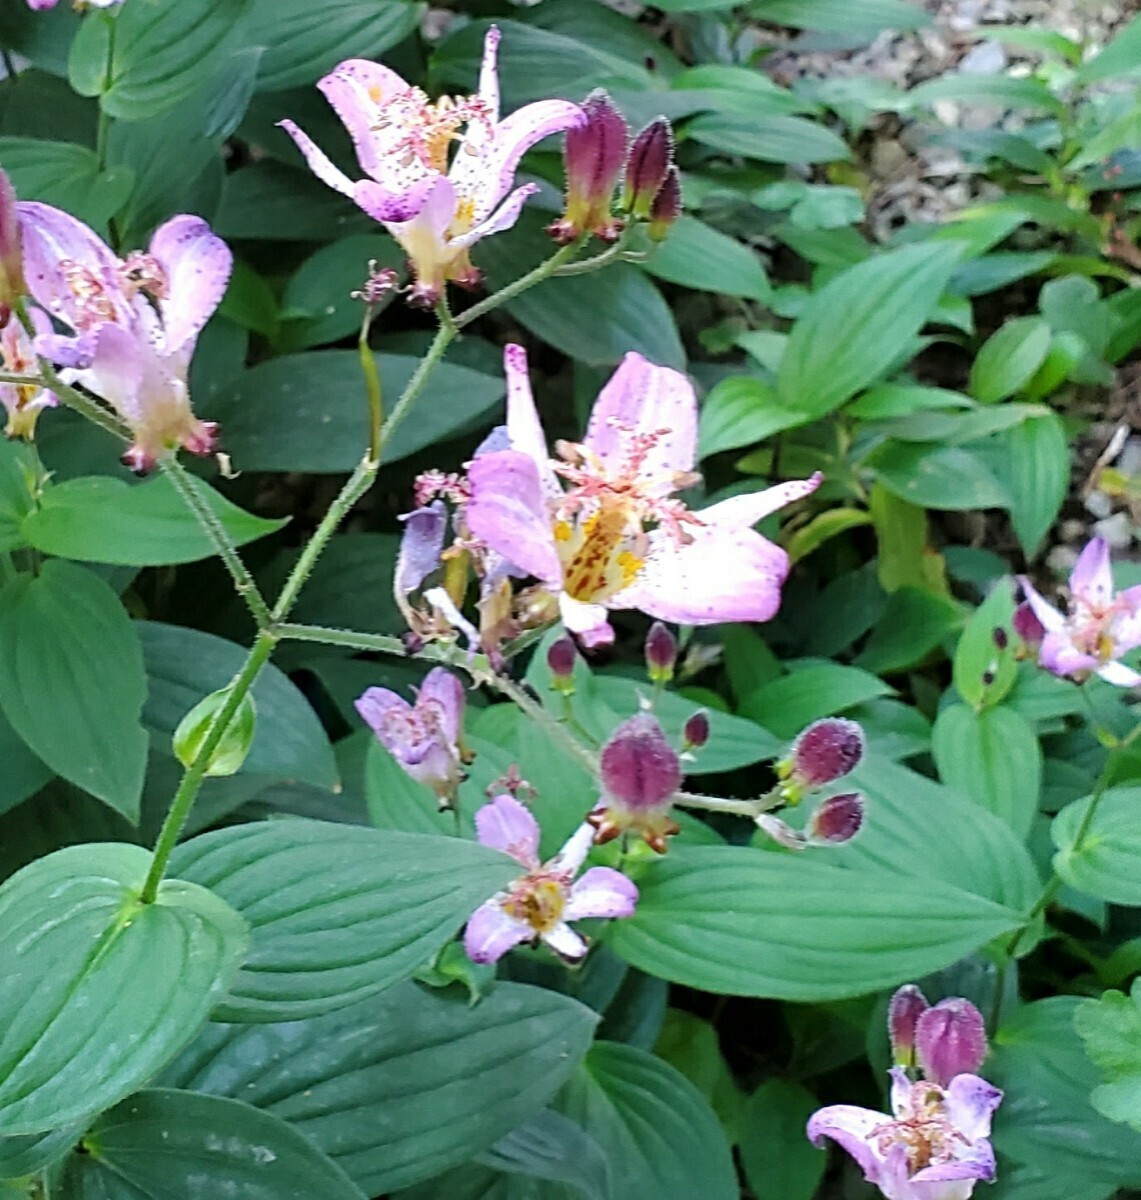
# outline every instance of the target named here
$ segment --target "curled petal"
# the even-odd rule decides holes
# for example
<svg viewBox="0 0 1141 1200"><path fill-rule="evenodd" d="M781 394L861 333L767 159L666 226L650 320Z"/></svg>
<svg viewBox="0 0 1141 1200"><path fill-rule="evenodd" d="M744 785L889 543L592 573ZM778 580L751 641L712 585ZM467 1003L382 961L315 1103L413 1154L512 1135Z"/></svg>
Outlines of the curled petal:
<svg viewBox="0 0 1141 1200"><path fill-rule="evenodd" d="M1065 618L1060 611L1048 603L1032 585L1025 576L1019 576L1019 582L1022 588L1026 600L1035 616L1047 632L1059 632L1065 627Z"/></svg>
<svg viewBox="0 0 1141 1200"><path fill-rule="evenodd" d="M493 124L498 121L500 101L500 95L497 71L497 58L501 35L499 28L493 24L488 29L485 36L478 88L478 95L486 106L490 120Z"/></svg>
<svg viewBox="0 0 1141 1200"><path fill-rule="evenodd" d="M286 119L277 123L291 138L298 147L311 171L324 183L338 192L350 198L354 198L354 182L339 169L312 140L291 120Z"/></svg>
<svg viewBox="0 0 1141 1200"><path fill-rule="evenodd" d="M529 456L535 463L544 493L551 498L561 498L562 491L551 465L549 450L534 401L529 379L526 350L518 344L510 343L504 347L504 367L507 386L507 420L506 429L510 447Z"/></svg>
<svg viewBox="0 0 1141 1200"><path fill-rule="evenodd" d="M633 915L638 897L637 887L627 876L616 870L604 867L590 868L572 887L564 913L565 920L571 921L586 918L621 918Z"/></svg>
<svg viewBox="0 0 1141 1200"><path fill-rule="evenodd" d="M594 842L595 830L590 824L583 823L573 833L557 854L547 865L550 870L559 874L569 876L576 874L585 861Z"/></svg>
<svg viewBox="0 0 1141 1200"><path fill-rule="evenodd" d="M1078 558L1070 577L1070 588L1073 596L1093 608L1103 608L1110 602L1113 592L1113 582L1109 546L1105 539L1098 537L1091 540L1084 548Z"/></svg>
<svg viewBox="0 0 1141 1200"><path fill-rule="evenodd" d="M581 960L587 952L588 947L586 941L564 921L558 924L548 932L541 935L541 940L562 959L572 963Z"/></svg>
<svg viewBox="0 0 1141 1200"><path fill-rule="evenodd" d="M528 924L509 915L495 898L479 907L468 921L464 935L464 948L468 956L473 962L483 964L495 962L515 946L529 940L534 936L534 932Z"/></svg>
<svg viewBox="0 0 1141 1200"><path fill-rule="evenodd" d="M1117 687L1130 688L1141 686L1141 674L1119 662L1114 662L1107 663L1096 668L1096 674L1107 682Z"/></svg>
<svg viewBox="0 0 1141 1200"><path fill-rule="evenodd" d="M155 231L149 250L162 266L167 276L166 294L158 300L164 326L166 351L172 353L192 342L220 303L228 283L232 268L232 255L225 242L214 234L207 222L193 215L181 214L170 219Z"/></svg>
<svg viewBox="0 0 1141 1200"><path fill-rule="evenodd" d="M353 704L362 719L386 745L388 716L395 713L407 716L411 714L413 706L405 699L391 689L380 687L370 687Z"/></svg>
<svg viewBox="0 0 1141 1200"><path fill-rule="evenodd" d="M1068 633L1050 631L1046 636L1039 651L1039 661L1041 665L1056 675L1067 676L1096 670L1102 665L1096 656L1079 649L1073 643Z"/></svg>
<svg viewBox="0 0 1141 1200"><path fill-rule="evenodd" d="M438 255L447 228L455 213L455 193L447 179L440 175L422 179L406 189L394 190L371 180L362 180L353 185L352 199L372 218L392 227L390 231L414 260L430 249L432 254Z"/></svg>
<svg viewBox="0 0 1141 1200"><path fill-rule="evenodd" d="M585 647L591 649L612 644L614 640L614 632L607 619L607 607L601 604L578 601L564 592L559 595L559 610L565 627L574 634Z"/></svg>
<svg viewBox="0 0 1141 1200"><path fill-rule="evenodd" d="M989 1137L992 1115L1002 1102L1003 1092L984 1079L972 1074L961 1074L952 1079L946 1090L946 1099L948 1116L954 1126L972 1141Z"/></svg>
<svg viewBox="0 0 1141 1200"><path fill-rule="evenodd" d="M96 337L89 333L74 337L63 336L48 332L41 332L34 338L34 348L35 352L60 367L83 370L90 366L94 358L96 347Z"/></svg>
<svg viewBox="0 0 1141 1200"><path fill-rule="evenodd" d="M80 376L80 381L111 404L135 429L144 423L148 414L140 393L144 382L147 363L144 350L128 330L116 324L106 324L99 327L92 336L89 343L92 347L91 361Z"/></svg>
<svg viewBox="0 0 1141 1200"><path fill-rule="evenodd" d="M871 1137L871 1130L891 1120L886 1114L850 1105L832 1105L819 1110L808 1121L806 1132L810 1141L819 1148L827 1138L837 1142L860 1166L867 1180L874 1184L878 1182L883 1164L883 1158Z"/></svg>
<svg viewBox="0 0 1141 1200"><path fill-rule="evenodd" d="M440 500L436 500L399 518L405 523L401 540L394 580L394 585L397 595L404 597L417 589L429 575L439 567L448 523L446 505Z"/></svg>
<svg viewBox="0 0 1141 1200"><path fill-rule="evenodd" d="M322 92L349 133L361 168L374 179L382 179L385 165L378 151L378 140L373 128L380 106L408 88L408 84L395 72L383 65L362 59L349 59L339 64L331 73L319 80L317 86Z"/></svg>
<svg viewBox="0 0 1141 1200"><path fill-rule="evenodd" d="M492 214L465 233L450 239L449 247L455 250L468 248L484 237L512 228L517 221L527 199L538 191L538 185L529 182L514 190L507 198Z"/></svg>
<svg viewBox="0 0 1141 1200"><path fill-rule="evenodd" d="M417 706L434 705L444 737L452 744L460 737L466 696L464 686L460 679L442 667L435 667L426 675L418 691Z"/></svg>
<svg viewBox="0 0 1141 1200"><path fill-rule="evenodd" d="M530 872L539 867L538 852L540 832L537 822L528 809L513 797L504 794L497 796L488 804L481 807L475 814L477 837L480 844L502 851L517 860Z"/></svg>

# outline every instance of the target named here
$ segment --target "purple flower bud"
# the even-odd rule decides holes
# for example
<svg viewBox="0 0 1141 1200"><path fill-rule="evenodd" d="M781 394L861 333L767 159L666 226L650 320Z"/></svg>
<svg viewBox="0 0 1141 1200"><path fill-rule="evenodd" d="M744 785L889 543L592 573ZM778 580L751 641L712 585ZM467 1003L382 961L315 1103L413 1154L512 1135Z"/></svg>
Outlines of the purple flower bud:
<svg viewBox="0 0 1141 1200"><path fill-rule="evenodd" d="M915 1047L917 1060L926 1079L946 1088L956 1075L975 1074L987 1056L988 1048L984 1019L978 1009L966 999L950 997L919 1015L915 1027Z"/></svg>
<svg viewBox="0 0 1141 1200"><path fill-rule="evenodd" d="M809 821L807 832L809 843L816 845L836 845L848 842L857 834L862 825L865 805L863 796L858 793L847 793L828 797L819 807Z"/></svg>
<svg viewBox="0 0 1141 1200"><path fill-rule="evenodd" d="M1028 648L1037 649L1042 643L1045 637L1046 630L1029 603L1023 602L1016 607L1013 615L1012 624L1014 631Z"/></svg>
<svg viewBox="0 0 1141 1200"><path fill-rule="evenodd" d="M861 760L864 752L864 736L861 726L854 721L842 718L824 718L813 723L801 732L794 743L789 758L780 767L781 774L798 790L811 791L842 778L854 770Z"/></svg>
<svg viewBox="0 0 1141 1200"><path fill-rule="evenodd" d="M683 728L683 740L685 749L690 750L700 749L707 743L710 735L710 721L707 711L702 709L695 712L687 719Z"/></svg>
<svg viewBox="0 0 1141 1200"><path fill-rule="evenodd" d="M552 688L567 695L572 694L574 689L573 675L578 655L574 642L569 636L564 636L551 643L547 653L547 664L552 676Z"/></svg>
<svg viewBox="0 0 1141 1200"><path fill-rule="evenodd" d="M663 116L650 123L636 137L631 147L626 172L621 208L637 218L644 219L649 217L656 197L666 181L673 160L674 140L670 122Z"/></svg>
<svg viewBox="0 0 1141 1200"><path fill-rule="evenodd" d="M567 184L566 210L563 217L549 226L549 232L560 243L570 242L585 232L591 232L604 240L614 240L622 226L612 217L611 209L615 187L627 158L628 128L625 119L604 90L599 89L589 95L582 106L585 118L581 124L568 130L565 139L565 161Z"/></svg>
<svg viewBox="0 0 1141 1200"><path fill-rule="evenodd" d="M20 233L16 206L17 198L8 176L0 169L0 304L8 305L28 292L23 273Z"/></svg>
<svg viewBox="0 0 1141 1200"><path fill-rule="evenodd" d="M643 711L620 725L602 750L600 758L600 780L603 793L603 802L587 819L597 830L600 843L628 830L636 831L655 851L665 851L665 838L679 829L669 817L671 799L681 785L680 757L667 740L657 720Z"/></svg>
<svg viewBox="0 0 1141 1200"><path fill-rule="evenodd" d="M678 649L677 639L667 626L659 621L655 621L650 628L645 643L645 655L650 680L656 684L667 683L673 678Z"/></svg>
<svg viewBox="0 0 1141 1200"><path fill-rule="evenodd" d="M916 1026L921 1015L930 1008L921 990L915 984L907 984L898 989L891 998L888 1013L888 1027L893 1059L897 1066L911 1067L915 1060L915 1048Z"/></svg>
<svg viewBox="0 0 1141 1200"><path fill-rule="evenodd" d="M662 242L668 234L669 230L681 214L682 204L680 177L676 167L671 167L661 187L655 196L650 209L647 233L653 242Z"/></svg>

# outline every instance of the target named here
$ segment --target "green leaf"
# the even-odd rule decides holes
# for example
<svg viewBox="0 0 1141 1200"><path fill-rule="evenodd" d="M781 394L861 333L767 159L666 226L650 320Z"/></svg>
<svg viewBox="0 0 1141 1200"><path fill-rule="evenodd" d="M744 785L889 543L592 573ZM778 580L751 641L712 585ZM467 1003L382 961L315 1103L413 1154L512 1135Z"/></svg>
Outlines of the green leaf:
<svg viewBox="0 0 1141 1200"><path fill-rule="evenodd" d="M790 672L748 693L739 704L740 713L782 738L791 738L815 719L836 714L872 699L892 693L892 689L876 676L857 668L829 662L808 662L803 665L793 664Z"/></svg>
<svg viewBox="0 0 1141 1200"><path fill-rule="evenodd" d="M213 225L218 235L229 240L244 239L260 240L323 241L349 233L368 233L374 231L375 223L348 199L324 185L307 171L269 161L260 161L227 174Z"/></svg>
<svg viewBox="0 0 1141 1200"><path fill-rule="evenodd" d="M123 167L104 170L92 150L75 144L20 137L0 137L0 158L20 199L40 201L63 208L93 226L103 228L108 220L129 197L134 179L133 172Z"/></svg>
<svg viewBox="0 0 1141 1200"><path fill-rule="evenodd" d="M846 161L852 157L845 142L824 125L796 116L778 114L766 116L762 123L749 116L721 113L705 113L686 123L684 136L727 154L768 162L785 163L809 163Z"/></svg>
<svg viewBox="0 0 1141 1200"><path fill-rule="evenodd" d="M1014 609L1014 595L1009 582L996 585L967 624L957 646L953 662L954 686L965 703L972 708L990 707L1001 702L1013 687L1017 676L1016 641L1011 625ZM1006 637L1006 648L1001 650L996 640L996 633L999 629Z"/></svg>
<svg viewBox="0 0 1141 1200"><path fill-rule="evenodd" d="M53 1129L105 1109L141 1085L179 1052L201 1025L236 973L248 943L244 922L221 899L192 884L170 881L161 885L156 903L144 905L137 900L152 857L140 847L110 843L70 847L35 861L0 886L0 953L6 966L0 982L0 1135L19 1135Z"/></svg>
<svg viewBox="0 0 1141 1200"><path fill-rule="evenodd" d="M1065 882L1078 890L1118 904L1141 905L1141 823L1137 820L1141 807L1141 787L1110 788L1103 794L1089 827L1078 847L1077 838L1093 802L1091 796L1068 804L1056 817L1051 828L1051 834L1058 851L1054 858L1055 869Z"/></svg>
<svg viewBox="0 0 1141 1200"><path fill-rule="evenodd" d="M600 1143L578 1124L551 1108L546 1108L504 1137L477 1159L478 1164L495 1167L518 1178L522 1186L536 1179L568 1185L573 1188L576 1200L612 1200L611 1171ZM425 1196L451 1195L447 1185L439 1179L423 1184ZM466 1164L455 1171L466 1183L480 1170L474 1164ZM401 1200L411 1200L418 1188L401 1194Z"/></svg>
<svg viewBox="0 0 1141 1200"><path fill-rule="evenodd" d="M719 382L710 392L701 408L699 441L701 459L719 452L757 443L780 431L808 423L812 419L807 414L793 410L778 400L775 389L769 384L752 376L733 376Z"/></svg>
<svg viewBox="0 0 1141 1200"><path fill-rule="evenodd" d="M1087 1053L1100 1070L1105 1081L1092 1092L1091 1101L1100 1113L1112 1120L1128 1123L1141 1132L1141 978L1133 982L1131 998L1118 991L1107 991L1097 1000L1086 1001L1077 1008L1073 1019L1076 1030L1085 1043Z"/></svg>
<svg viewBox="0 0 1141 1200"><path fill-rule="evenodd" d="M954 266L958 250L952 245L927 244L885 252L845 270L813 295L793 327L777 377L778 395L784 404L817 418L833 410L885 373L932 313Z"/></svg>
<svg viewBox="0 0 1141 1200"><path fill-rule="evenodd" d="M192 94L201 83L201 63L222 61L232 46L236 26L249 10L251 0L151 0L124 8L115 15L108 86L100 89L102 109L110 116L127 120L147 119L169 109Z"/></svg>
<svg viewBox="0 0 1141 1200"><path fill-rule="evenodd" d="M773 1077L762 1084L746 1103L742 1117L740 1151L746 1180L757 1197L778 1197L782 1200L812 1200L823 1175L828 1156L813 1146L803 1134L808 1119L820 1104L802 1085Z"/></svg>
<svg viewBox="0 0 1141 1200"><path fill-rule="evenodd" d="M131 566L164 565L194 561L214 555L214 545L164 474L134 485L104 475L74 479L44 489L38 509L30 513L23 523L23 538L42 552L76 560ZM243 545L280 529L287 521L261 518L243 511L200 479L194 484L236 545Z"/></svg>
<svg viewBox="0 0 1141 1200"><path fill-rule="evenodd" d="M1025 108L1045 110L1061 116L1066 108L1039 79L1019 78L1001 74L991 75L963 72L952 72L914 88L907 94L911 105L929 105L940 100L951 100L966 104L998 104L1006 108Z"/></svg>
<svg viewBox="0 0 1141 1200"><path fill-rule="evenodd" d="M143 1090L100 1116L81 1140L82 1152L73 1154L63 1170L62 1197L103 1197L107 1200L201 1200L206 1196L239 1196L244 1200L364 1200L363 1195L343 1171L286 1122L240 1101L169 1089Z"/></svg>
<svg viewBox="0 0 1141 1200"><path fill-rule="evenodd" d="M1069 442L1061 419L1053 412L1024 422L1002 435L1004 480L1009 497L1009 508L1014 529L1027 559L1033 559L1040 551L1047 534L1057 518L1068 491L1071 468Z"/></svg>
<svg viewBox="0 0 1141 1200"><path fill-rule="evenodd" d="M607 944L634 966L673 982L712 992L802 1001L818 1001L860 995L938 970L1020 924L1013 911L943 882L876 869L843 870L802 855L762 851L748 846L673 848L668 857L652 862L637 880L641 897L635 915L611 926Z"/></svg>
<svg viewBox="0 0 1141 1200"><path fill-rule="evenodd" d="M892 593L865 646L855 660L854 665L882 675L904 670L923 661L961 620L961 609L957 602L949 597L933 592L925 587L903 586Z"/></svg>
<svg viewBox="0 0 1141 1200"><path fill-rule="evenodd" d="M227 685L240 669L248 653L243 647L202 631L154 622L139 621L134 624L144 656L148 687L142 723L166 744L187 712L205 696ZM243 773L312 784L318 788L337 789L338 775L329 739L303 693L272 663L263 668L251 691L258 713L253 743L242 767Z"/></svg>
<svg viewBox="0 0 1141 1200"><path fill-rule="evenodd" d="M796 28L854 35L874 35L886 29L909 30L929 24L931 18L917 5L904 0L861 0L860 4L853 5L844 0L753 0L749 7L750 14L757 20L789 25Z"/></svg>
<svg viewBox="0 0 1141 1200"><path fill-rule="evenodd" d="M92 572L59 559L45 562L38 576L19 575L0 589L0 708L23 741L54 771L103 800L133 821L137 819L147 751L147 737L139 719L145 695L143 661L134 628L113 589Z"/></svg>
<svg viewBox="0 0 1141 1200"><path fill-rule="evenodd" d="M476 908L518 874L518 864L498 852L463 840L296 819L243 825L204 834L177 848L170 870L216 892L246 918L252 929L251 952L220 1011L221 1019L241 1021L281 1021L313 1016L353 1003L402 981L426 963Z"/></svg>
<svg viewBox="0 0 1141 1200"><path fill-rule="evenodd" d="M545 1105L569 1076L588 1048L597 1018L591 1010L556 991L500 982L474 1008L457 988L435 991L407 982L349 1008L303 1021L272 1025L211 1025L166 1073L163 1083L211 1094L234 1096L284 1119L337 1162L368 1195L376 1195L432 1177L486 1149Z"/></svg>
<svg viewBox="0 0 1141 1200"><path fill-rule="evenodd" d="M368 411L359 357L355 350L327 350L286 356L259 364L222 389L210 402L209 415L223 424L228 451L238 469L260 471L350 472L358 464L368 443ZM444 363L435 368L426 396L422 396L410 420L403 422L385 449L384 460L389 463L470 428L488 423L489 413L505 395L504 381L460 365ZM419 360L409 355L378 355L382 391L389 409L413 374Z"/></svg>
<svg viewBox="0 0 1141 1200"><path fill-rule="evenodd" d="M771 297L771 287L757 251L695 218L683 215L672 226L666 239L656 249L644 265L644 270L658 278L687 287L766 302Z"/></svg>
<svg viewBox="0 0 1141 1200"><path fill-rule="evenodd" d="M729 1147L713 1111L693 1085L672 1067L650 1053L628 1045L602 1041L592 1046L581 1067L564 1087L554 1103L557 1109L580 1124L603 1148L614 1173L613 1195L637 1198L653 1196L656 1200L691 1200L698 1194L711 1200L735 1200L739 1193Z"/></svg>
<svg viewBox="0 0 1141 1200"><path fill-rule="evenodd" d="M874 450L867 460L880 483L901 498L921 507L953 511L1006 507L1009 502L1009 493L987 464L969 448L936 444L903 442L888 440Z"/></svg>
<svg viewBox="0 0 1141 1200"><path fill-rule="evenodd" d="M1050 348L1051 332L1048 324L1042 317L1028 316L1006 321L981 347L971 367L969 392L982 403L993 403L1014 394L1030 381L1045 359Z"/></svg>
<svg viewBox="0 0 1141 1200"><path fill-rule="evenodd" d="M1083 85L1124 75L1134 75L1141 67L1141 16L1136 16L1125 24L1098 54L1078 68L1075 81Z"/></svg>
<svg viewBox="0 0 1141 1200"><path fill-rule="evenodd" d="M415 30L421 12L418 5L407 0L325 0L316 7L307 0L255 0L246 30L247 43L265 47L258 77L258 91L278 91L313 83L344 59L348 51L355 57L376 60Z"/></svg>
<svg viewBox="0 0 1141 1200"><path fill-rule="evenodd" d="M1037 810L1042 778L1042 755L1034 727L1014 709L998 706L976 712L964 705L951 704L939 714L932 731L932 749L941 779L1008 823L1019 837L1027 836Z"/></svg>
<svg viewBox="0 0 1141 1200"><path fill-rule="evenodd" d="M21 529L24 519L34 506L32 490L37 473L29 448L18 440L4 439L0 444L0 552L5 553L26 545Z"/></svg>

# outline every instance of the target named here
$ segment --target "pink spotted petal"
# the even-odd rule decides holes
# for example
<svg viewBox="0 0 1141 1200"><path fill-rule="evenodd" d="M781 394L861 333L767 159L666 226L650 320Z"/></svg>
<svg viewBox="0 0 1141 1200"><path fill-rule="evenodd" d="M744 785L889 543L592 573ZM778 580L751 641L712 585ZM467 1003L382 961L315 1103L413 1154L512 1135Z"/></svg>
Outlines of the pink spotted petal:
<svg viewBox="0 0 1141 1200"><path fill-rule="evenodd" d="M418 690L417 697L417 706L434 706L444 735L450 743L457 742L461 733L466 696L464 685L458 677L442 667L437 667L428 672Z"/></svg>
<svg viewBox="0 0 1141 1200"><path fill-rule="evenodd" d="M1128 688L1138 687L1141 683L1141 674L1119 662L1113 661L1096 668L1096 674L1107 682L1117 687Z"/></svg>
<svg viewBox="0 0 1141 1200"><path fill-rule="evenodd" d="M866 1179L874 1184L878 1182L884 1159L871 1137L871 1130L891 1119L885 1114L851 1105L832 1105L817 1111L808 1121L806 1132L810 1142L821 1148L827 1138L835 1141L853 1158L863 1171Z"/></svg>
<svg viewBox="0 0 1141 1200"><path fill-rule="evenodd" d="M971 1187L967 1186L965 1190L945 1187L949 1183L959 1182L968 1184L980 1180L993 1183L996 1171L994 1151L988 1141L979 1141L964 1152L961 1157L953 1161L929 1166L918 1171L909 1180L917 1200L942 1200L946 1198L971 1195Z"/></svg>
<svg viewBox="0 0 1141 1200"><path fill-rule="evenodd" d="M496 962L512 948L533 938L534 932L528 924L513 917L504 911L496 899L492 899L479 907L468 921L464 934L464 948L469 958L475 963L484 964Z"/></svg>
<svg viewBox="0 0 1141 1200"><path fill-rule="evenodd" d="M218 306L229 282L233 260L229 248L201 218L186 213L171 218L156 230L150 245L150 252L159 262L167 275L167 293L159 302L165 333L166 351L173 352L193 344L194 339Z"/></svg>
<svg viewBox="0 0 1141 1200"><path fill-rule="evenodd" d="M559 595L560 614L566 628L575 635L582 644L589 649L610 645L614 640L614 632L608 621L607 606L601 604L582 602L564 592ZM612 603L610 607L621 607ZM631 604L623 607L636 607Z"/></svg>
<svg viewBox="0 0 1141 1200"><path fill-rule="evenodd" d="M577 874L587 857L594 842L595 832L594 827L585 822L578 826L559 851L547 864L547 869L558 874L569 877Z"/></svg>
<svg viewBox="0 0 1141 1200"><path fill-rule="evenodd" d="M114 324L104 324L93 333L93 351L90 364L79 376L79 381L108 402L134 427L141 426L145 421L147 413L141 394L148 364L147 351L125 328Z"/></svg>
<svg viewBox="0 0 1141 1200"><path fill-rule="evenodd" d="M527 199L539 190L537 184L527 183L514 190L500 206L486 219L476 225L466 233L449 240L449 246L456 250L468 248L484 237L511 229L517 221Z"/></svg>
<svg viewBox="0 0 1141 1200"><path fill-rule="evenodd" d="M412 705L404 698L390 689L381 687L370 687L353 704L362 719L387 746L387 737L386 720L390 713L395 712L406 715L411 713Z"/></svg>
<svg viewBox="0 0 1141 1200"><path fill-rule="evenodd" d="M350 59L341 63L329 74L318 81L318 86L349 133L361 168L371 177L378 180L383 179L386 165L378 155L378 140L374 131L379 107L410 86L395 72L380 64L362 59Z"/></svg>
<svg viewBox="0 0 1141 1200"><path fill-rule="evenodd" d="M561 497L562 491L551 465L549 450L534 401L528 374L527 356L524 347L510 342L504 349L504 367L507 384L507 416L506 427L510 447L529 456L536 465L544 494L553 500Z"/></svg>
<svg viewBox="0 0 1141 1200"><path fill-rule="evenodd" d="M472 461L468 470L472 496L466 508L466 519L472 534L512 562L522 571L537 578L550 587L561 587L562 569L555 547L552 527L536 463L527 455L515 449L486 454Z"/></svg>
<svg viewBox="0 0 1141 1200"><path fill-rule="evenodd" d="M954 1077L945 1090L948 1116L954 1126L958 1129L972 1142L989 1136L992 1116L1003 1099L1003 1092L979 1076L965 1073Z"/></svg>
<svg viewBox="0 0 1141 1200"><path fill-rule="evenodd" d="M1057 633L1065 627L1065 617L1061 612L1045 600L1025 576L1019 576L1019 582L1021 586L1026 600L1034 614L1045 630L1050 633Z"/></svg>
<svg viewBox="0 0 1141 1200"><path fill-rule="evenodd" d="M622 471L628 452L628 435L622 431L631 429L640 434L659 435L647 454L639 474L642 481L654 481L648 489L653 495L664 496L676 490L673 480L675 474L691 472L696 462L697 440L697 404L693 388L686 376L672 369L656 366L635 351L627 354L600 393L594 405L583 443L599 457L608 472L616 474Z"/></svg>
<svg viewBox="0 0 1141 1200"><path fill-rule="evenodd" d="M500 91L498 82L497 65L498 49L502 34L496 25L491 25L485 35L478 88L478 94L486 106L492 124L498 123L500 101Z"/></svg>
<svg viewBox="0 0 1141 1200"><path fill-rule="evenodd" d="M763 490L731 497L699 512L698 515L706 525L719 525L729 528L746 526L750 527L766 517L815 492L824 477L818 472L808 479L790 481Z"/></svg>
<svg viewBox="0 0 1141 1200"><path fill-rule="evenodd" d="M534 871L539 867L538 852L540 830L535 818L524 805L510 795L502 794L480 808L475 815L477 839L482 845L502 851L521 863L527 871Z"/></svg>
<svg viewBox="0 0 1141 1200"><path fill-rule="evenodd" d="M541 940L561 958L570 963L578 962L586 955L588 948L586 941L567 924L562 922L546 933L541 935Z"/></svg>
<svg viewBox="0 0 1141 1200"><path fill-rule="evenodd" d="M572 887L564 913L565 920L570 921L586 918L621 918L633 915L638 897L638 889L630 879L619 871L604 867L595 867L589 869Z"/></svg>
<svg viewBox="0 0 1141 1200"><path fill-rule="evenodd" d="M60 367L83 370L90 366L94 357L96 345L95 334L83 334L75 338L44 332L37 335L34 341L35 352Z"/></svg>
<svg viewBox="0 0 1141 1200"><path fill-rule="evenodd" d="M416 238L423 238L434 247L442 246L445 232L455 213L455 193L447 179L440 175L421 179L404 190L396 191L371 180L358 181L353 187L352 199L372 218L394 228L390 230L412 258L416 256L411 244Z"/></svg>
<svg viewBox="0 0 1141 1200"><path fill-rule="evenodd" d="M1070 676L1081 672L1097 670L1101 665L1099 659L1095 656L1079 649L1074 645L1067 632L1063 631L1059 632L1051 632L1046 635L1039 652L1039 661L1041 666L1059 676Z"/></svg>
<svg viewBox="0 0 1141 1200"><path fill-rule="evenodd" d="M1091 540L1082 551L1070 576L1070 588L1073 596L1091 607L1100 608L1107 606L1113 594L1113 582L1109 546L1105 539L1099 537Z"/></svg>
<svg viewBox="0 0 1141 1200"><path fill-rule="evenodd" d="M286 119L278 122L278 126L287 133L298 147L314 175L329 187L346 196L354 198L354 182L340 170L310 138L291 120Z"/></svg>

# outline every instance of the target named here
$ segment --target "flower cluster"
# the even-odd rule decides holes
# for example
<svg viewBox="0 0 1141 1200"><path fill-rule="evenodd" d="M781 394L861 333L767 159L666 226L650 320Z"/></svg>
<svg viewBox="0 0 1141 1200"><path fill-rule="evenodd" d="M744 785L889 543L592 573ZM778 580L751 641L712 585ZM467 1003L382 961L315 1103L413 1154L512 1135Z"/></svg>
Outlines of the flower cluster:
<svg viewBox="0 0 1141 1200"><path fill-rule="evenodd" d="M947 999L930 1008L919 989L910 985L896 992L889 1009L889 1030L897 1065L891 1069L891 1114L849 1105L831 1105L816 1112L807 1124L807 1136L818 1146L830 1138L846 1150L887 1200L967 1200L979 1180L994 1181L996 1160L989 1139L991 1118L1003 1094L976 1073L988 1055L984 1026L977 1008L962 998ZM921 1078L913 1079L908 1069L917 1061Z"/></svg>

